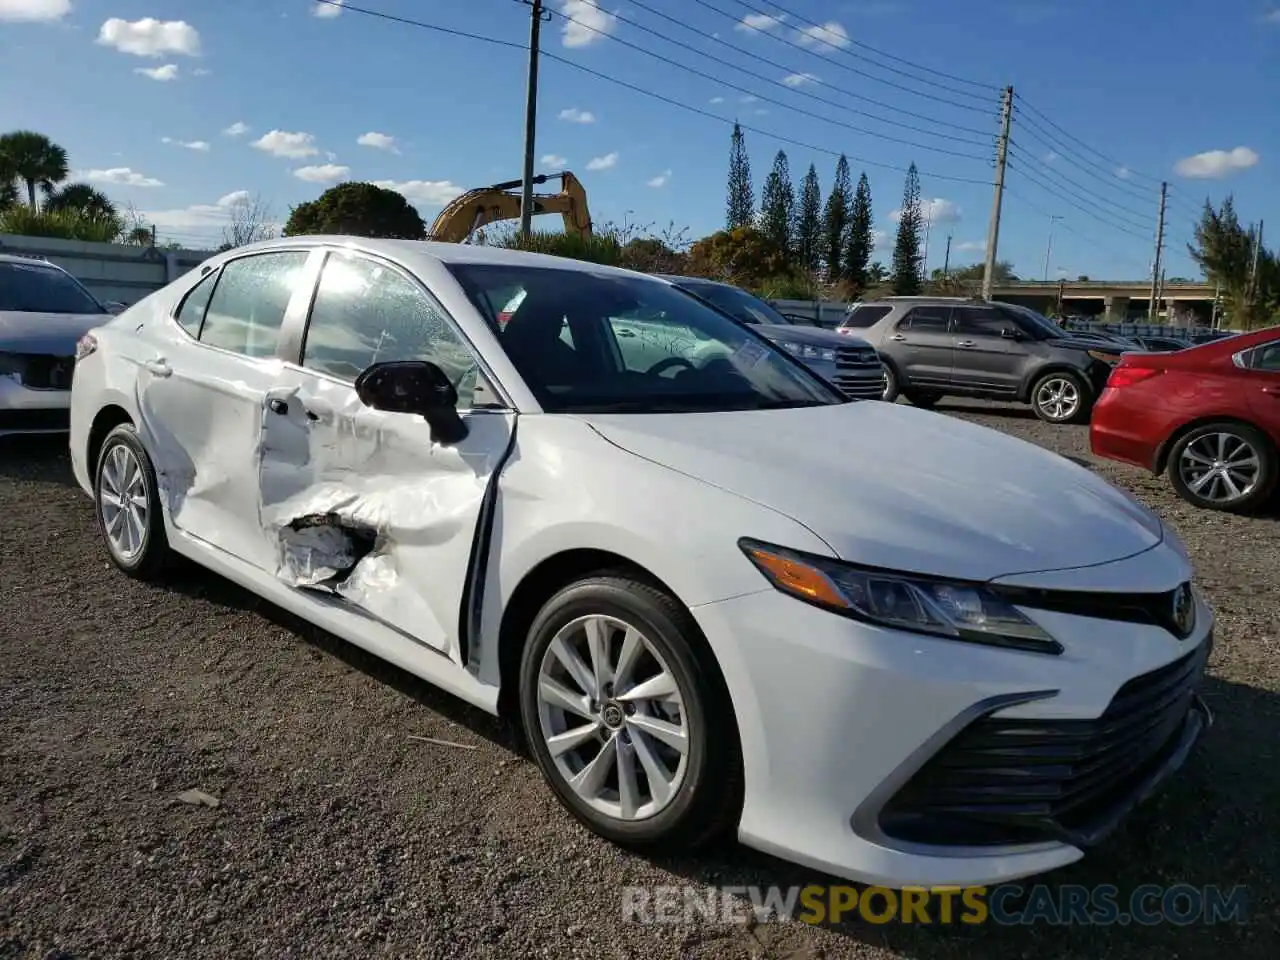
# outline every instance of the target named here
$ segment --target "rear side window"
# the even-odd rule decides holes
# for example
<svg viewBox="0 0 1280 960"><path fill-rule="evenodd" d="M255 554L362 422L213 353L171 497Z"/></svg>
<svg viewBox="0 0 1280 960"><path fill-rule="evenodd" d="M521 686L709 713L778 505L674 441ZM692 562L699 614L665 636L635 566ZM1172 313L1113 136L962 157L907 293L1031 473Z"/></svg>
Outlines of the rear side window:
<svg viewBox="0 0 1280 960"><path fill-rule="evenodd" d="M217 271L213 271L188 292L177 312L176 320L192 338L199 338L200 330L216 281Z"/></svg>
<svg viewBox="0 0 1280 960"><path fill-rule="evenodd" d="M869 305L857 307L847 315L842 324L843 328L860 329L869 328L889 314L892 308L888 306L876 306Z"/></svg>
<svg viewBox="0 0 1280 960"><path fill-rule="evenodd" d="M920 306L911 309L908 313L897 325L897 329L921 332L947 332L949 308L933 306Z"/></svg>
<svg viewBox="0 0 1280 960"><path fill-rule="evenodd" d="M232 261L223 266L209 303L200 336L201 342L252 357L268 357L276 352L278 336L288 304L297 286L308 255L303 250L253 255Z"/></svg>

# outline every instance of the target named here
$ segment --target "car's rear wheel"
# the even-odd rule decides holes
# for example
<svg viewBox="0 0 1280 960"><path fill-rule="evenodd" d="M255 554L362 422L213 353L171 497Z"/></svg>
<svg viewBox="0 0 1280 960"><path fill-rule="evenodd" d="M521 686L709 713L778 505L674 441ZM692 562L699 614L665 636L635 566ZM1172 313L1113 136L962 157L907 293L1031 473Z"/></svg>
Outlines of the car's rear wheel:
<svg viewBox="0 0 1280 960"><path fill-rule="evenodd" d="M906 399L914 406L924 409L931 409L937 405L944 396L941 392L910 390L904 392Z"/></svg>
<svg viewBox="0 0 1280 960"><path fill-rule="evenodd" d="M1198 507L1228 512L1248 512L1264 503L1275 490L1280 473L1276 448L1262 432L1249 425L1231 422L1205 424L1188 432L1177 441L1170 452L1167 470L1173 489L1184 500Z"/></svg>
<svg viewBox="0 0 1280 960"><path fill-rule="evenodd" d="M519 682L522 720L532 754L558 798L588 829L616 843L639 848L695 847L715 837L735 822L741 803L741 759L737 731L727 691L707 645L687 611L668 594L627 576L602 575L575 582L552 597L536 617L523 650Z"/></svg>
<svg viewBox="0 0 1280 960"><path fill-rule="evenodd" d="M883 380L884 386L881 398L883 401L891 403L896 401L901 391L901 380L895 368L888 363L883 363Z"/></svg>
<svg viewBox="0 0 1280 960"><path fill-rule="evenodd" d="M122 572L139 579L151 579L160 572L170 554L165 533L155 472L151 461L133 425L126 423L116 427L104 438L95 468L94 488L97 522L112 561Z"/></svg>
<svg viewBox="0 0 1280 960"><path fill-rule="evenodd" d="M1031 389L1031 406L1036 416L1044 422L1059 424L1073 424L1087 421L1091 413L1093 397L1083 377L1068 371L1053 371L1040 378Z"/></svg>

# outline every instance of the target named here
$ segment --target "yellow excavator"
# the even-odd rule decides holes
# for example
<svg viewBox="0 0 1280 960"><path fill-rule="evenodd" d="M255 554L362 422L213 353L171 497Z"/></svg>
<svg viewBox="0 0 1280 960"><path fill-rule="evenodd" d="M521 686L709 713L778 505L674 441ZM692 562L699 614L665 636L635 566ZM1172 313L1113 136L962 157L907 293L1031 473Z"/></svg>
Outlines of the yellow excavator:
<svg viewBox="0 0 1280 960"><path fill-rule="evenodd" d="M521 179L475 189L461 195L445 207L432 224L428 240L465 243L477 229L496 221L519 219L521 211ZM575 233L585 238L591 236L592 228L585 188L571 172L539 175L533 178L533 184L540 185L552 179L560 179L560 191L554 194L538 193L533 194L533 215L558 213L563 216L565 233Z"/></svg>

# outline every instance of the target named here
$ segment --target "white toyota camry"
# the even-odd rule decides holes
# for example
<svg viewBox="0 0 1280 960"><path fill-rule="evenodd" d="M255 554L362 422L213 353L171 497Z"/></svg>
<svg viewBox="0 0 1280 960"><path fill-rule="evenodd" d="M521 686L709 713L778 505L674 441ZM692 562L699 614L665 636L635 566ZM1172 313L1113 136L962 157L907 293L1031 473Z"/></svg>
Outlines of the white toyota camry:
<svg viewBox="0 0 1280 960"><path fill-rule="evenodd" d="M83 338L76 353L70 443L77 481L94 499L105 546L116 566L136 578L161 575L172 550L478 706L522 722L534 758L562 803L594 832L628 846L689 846L731 829L745 844L842 877L889 886L996 883L1074 862L1179 767L1210 720L1198 694L1213 626L1181 543L1151 512L1083 467L1003 434L913 407L847 399L755 332L653 277L556 258L462 245L307 236L224 252ZM671 334L642 345L614 333L638 318Z"/></svg>

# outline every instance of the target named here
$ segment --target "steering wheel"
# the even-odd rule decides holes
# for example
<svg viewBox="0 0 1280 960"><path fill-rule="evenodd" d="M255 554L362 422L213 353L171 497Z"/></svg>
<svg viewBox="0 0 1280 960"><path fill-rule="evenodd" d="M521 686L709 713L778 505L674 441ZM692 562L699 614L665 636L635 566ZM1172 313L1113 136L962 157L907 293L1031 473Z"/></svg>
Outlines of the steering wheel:
<svg viewBox="0 0 1280 960"><path fill-rule="evenodd" d="M645 371L647 376L657 376L674 367L681 366L690 369L694 368L693 363L683 357L677 356L671 356L661 360Z"/></svg>

